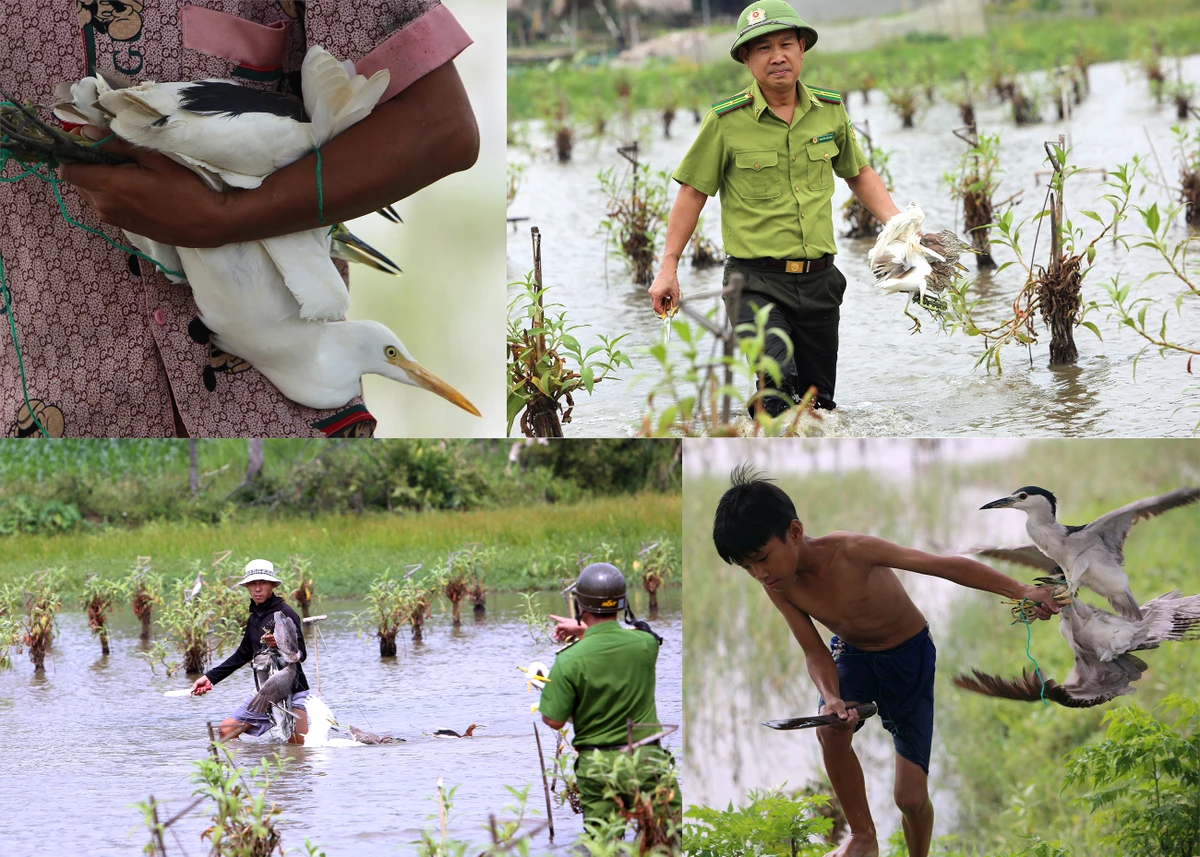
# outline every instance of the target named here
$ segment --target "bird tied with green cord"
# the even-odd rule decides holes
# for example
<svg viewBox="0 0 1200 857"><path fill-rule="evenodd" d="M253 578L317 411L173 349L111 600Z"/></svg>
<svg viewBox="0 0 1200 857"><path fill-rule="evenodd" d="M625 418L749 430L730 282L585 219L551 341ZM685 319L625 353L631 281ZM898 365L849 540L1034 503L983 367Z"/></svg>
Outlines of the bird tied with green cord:
<svg viewBox="0 0 1200 857"><path fill-rule="evenodd" d="M200 343L245 360L295 403L318 409L339 409L361 393L361 375L371 373L430 391L478 417L479 412L463 395L418 363L391 329L375 321L342 321L350 302L346 286L330 256L365 261L390 273L399 272L395 264L337 224L255 241L202 249L175 247L126 231L132 250L68 216L55 176L27 163L53 166L63 162L118 164L109 154L41 121L33 110L10 99L3 118L6 153L27 167L13 181L35 176L50 182L64 219L153 264L174 282L189 282L199 314ZM123 144L151 149L190 169L212 192L256 188L270 174L315 152L316 221L325 223L321 146L369 115L390 83L387 69L366 78L316 45L308 51L301 69L303 101L221 80L131 85L110 75L91 76L59 87L54 113L60 121L110 130Z"/></svg>

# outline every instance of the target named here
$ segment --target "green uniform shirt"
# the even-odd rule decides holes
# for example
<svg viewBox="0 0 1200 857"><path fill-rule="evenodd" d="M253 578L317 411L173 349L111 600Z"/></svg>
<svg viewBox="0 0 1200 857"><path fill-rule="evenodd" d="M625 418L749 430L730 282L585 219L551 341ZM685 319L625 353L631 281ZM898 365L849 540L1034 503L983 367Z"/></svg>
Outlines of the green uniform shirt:
<svg viewBox="0 0 1200 857"><path fill-rule="evenodd" d="M843 178L855 177L867 163L843 104L822 102L804 83L798 83L799 100L790 125L783 122L767 105L756 80L745 91L753 99L745 106L718 115L715 108L705 116L697 137L672 178L709 196L720 194L723 243L727 254L736 258L813 259L836 253L831 201L834 187L833 173Z"/></svg>
<svg viewBox="0 0 1200 857"><path fill-rule="evenodd" d="M658 723L655 696L656 663L659 646L653 635L642 631L625 629L616 621L605 621L587 629L580 641L561 652L556 659L541 695L539 712L553 720L565 722L573 718L574 727L573 745L604 746L627 742L627 719L637 723ZM649 730L635 730L635 740L650 734Z"/></svg>

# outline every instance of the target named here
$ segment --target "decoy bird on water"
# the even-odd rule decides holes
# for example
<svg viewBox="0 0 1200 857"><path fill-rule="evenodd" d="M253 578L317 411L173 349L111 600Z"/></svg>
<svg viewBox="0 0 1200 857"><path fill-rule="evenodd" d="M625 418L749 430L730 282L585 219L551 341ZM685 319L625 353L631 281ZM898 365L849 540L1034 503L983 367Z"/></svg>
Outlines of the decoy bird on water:
<svg viewBox="0 0 1200 857"><path fill-rule="evenodd" d="M1155 648L1163 642L1200 639L1200 595L1184 596L1174 591L1147 602L1142 608L1143 620L1133 622L1077 600L1060 611L1060 631L1075 656L1074 666L1063 685L1046 678L1044 697L1066 707L1090 707L1134 691L1133 685L1149 667L1144 661L1129 653ZM953 681L961 688L991 696L1026 701L1038 701L1042 694L1042 682L1038 675L1025 671L1019 680L1010 680L973 670L973 676L960 675Z"/></svg>
<svg viewBox="0 0 1200 857"><path fill-rule="evenodd" d="M473 737L473 733L475 729L485 727L475 724L471 724L462 734L449 729L438 729L432 734L436 737L443 738L468 738Z"/></svg>
<svg viewBox="0 0 1200 857"><path fill-rule="evenodd" d="M420 365L390 329L373 321L332 321L345 314L349 300L345 285L332 262L329 226L267 239L206 249L175 248L126 232L137 248L171 270L184 272L213 345L250 363L291 400L316 409L338 408L360 393L362 374L376 374L428 390L475 415L480 413L463 395ZM256 187L266 175L301 158L369 114L389 83L386 69L368 79L356 75L316 45L307 53L301 71L304 106L277 93L261 92L226 81L159 84L152 82L115 90L101 79L86 79L70 88L71 104L55 108L60 118L89 118L93 107L112 117L108 126L124 140L161 152L188 167L212 187Z"/></svg>
<svg viewBox="0 0 1200 857"><path fill-rule="evenodd" d="M1083 526L1064 526L1056 520L1056 498L1051 492L1036 486L1024 486L1009 496L985 504L981 509L1011 508L1019 509L1027 513L1026 529L1037 550L1046 556L1051 568L1057 566L1063 570L1073 595L1080 586L1085 586L1106 598L1123 618L1133 621L1142 621L1143 615L1129 587L1128 578L1123 569L1124 559L1123 544L1134 523L1200 500L1200 488L1190 487L1133 502L1110 512ZM1028 553L1033 546L1009 549L1015 554Z"/></svg>
<svg viewBox="0 0 1200 857"><path fill-rule="evenodd" d="M370 745L375 745L395 743L403 743L404 739L396 738L392 736L381 736L369 731L352 725L347 727L353 738L360 743Z"/></svg>

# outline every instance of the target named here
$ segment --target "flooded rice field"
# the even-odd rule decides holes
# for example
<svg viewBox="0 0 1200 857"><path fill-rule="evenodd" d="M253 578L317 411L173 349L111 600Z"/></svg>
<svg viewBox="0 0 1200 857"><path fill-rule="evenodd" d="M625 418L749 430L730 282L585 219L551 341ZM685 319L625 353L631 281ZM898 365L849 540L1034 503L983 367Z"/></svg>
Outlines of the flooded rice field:
<svg viewBox="0 0 1200 857"><path fill-rule="evenodd" d="M1161 359L1153 349L1135 363L1144 341L1098 311L1086 316L1102 330L1103 342L1082 327L1075 331L1080 354L1077 366L1048 368L1049 336L1038 321L1039 340L1030 353L1014 347L1003 352L1004 374L973 367L984 349L978 338L940 333L929 319L920 334L910 335L902 296L881 294L873 287L865 257L874 241L839 239L839 267L850 280L842 310L837 397L840 409L823 424L825 434L847 436L1021 435L1026 436L1181 436L1193 433L1196 419L1196 386L1182 355ZM533 268L528 226L537 225L543 234L544 280L573 323L591 325L578 333L586 349L596 334L631 333L619 346L634 359L634 370L597 386L593 397L579 396L567 436L608 436L636 432L660 371L639 349L661 341L662 323L651 313L644 287L632 285L619 259L606 256L606 240L599 227L607 212L596 175L605 168L625 169L616 135L576 142L573 162L562 166L553 159L547 134L538 122L520 129L530 146L523 151L510 145L509 161L526 164L509 216L530 218L509 234L509 280L520 280ZM1141 153L1156 179L1159 173L1146 136L1151 139L1170 182L1178 183L1171 128L1176 122L1173 106L1155 104L1144 78L1128 64L1106 63L1090 68L1091 95L1075 109L1071 123L1053 121L1017 128L1008 105L985 103L976 108L981 133L1000 133L1003 177L996 200L1025 191L1013 214L1016 221L1037 214L1045 198L1043 142L1065 134L1074 145L1073 164L1111 169ZM966 146L950 133L962 124L956 107L941 99L918 115L916 128L906 130L877 90L864 105L862 93L852 94L848 107L858 129L869 128L877 147L890 151L897 206L916 200L926 213L926 230L955 227L956 208L942 175L955 169ZM1154 251L1143 247L1125 251L1106 242L1099 245L1095 270L1084 281L1083 302L1106 299L1102 284L1115 276L1131 282L1166 266ZM640 114L642 157L656 171L676 168L697 130L688 112L680 111L670 139L664 139L655 114ZM971 265L982 318L1000 321L1024 279L1020 266L978 276ZM1067 180L1067 215L1091 237L1099 228L1079 211L1107 211L1099 174L1083 174ZM679 266L683 296L720 290L721 267L694 271L685 259ZM1185 343L1200 324L1200 315L1193 301L1169 319L1169 330ZM1182 288L1165 276L1146 284L1141 294L1163 300L1164 311ZM704 234L720 243L719 199L710 199L703 214ZM840 180L834 196L835 228L845 230L838 208L850 195ZM1200 80L1200 55L1182 60L1184 79ZM1167 203L1166 194L1151 186L1135 204ZM1034 227L1021 230L1024 254L1032 248ZM1050 246L1044 229L1037 253L1044 264ZM1135 213L1121 233L1144 231ZM993 249L1000 265L1014 257L1008 250ZM1042 116L1055 117L1054 106L1043 103ZM1182 228L1169 235L1172 245L1184 238ZM834 87L838 81L812 81Z"/></svg>
<svg viewBox="0 0 1200 857"><path fill-rule="evenodd" d="M450 837L483 844L489 814L511 819L505 807L515 801L505 787L530 785L527 817L531 826L546 818L542 789L530 705L537 698L516 668L537 659L551 664L555 646L544 638L534 643L521 617L525 604L518 595L492 593L486 618L477 622L466 609L462 629L452 630L449 617L436 614L426 625L424 643L403 642L398 657L381 661L375 639L358 637L349 622L362 603L328 602L314 606L328 615L318 640L321 694L338 722L405 739L405 744L297 747L252 738L237 745L237 763L246 768L277 752L289 761L267 793L282 808L280 831L288 853L303 849L306 837L332 855L415 854L421 830L438 830L437 778L457 788L447 824ZM0 675L0 713L5 721L0 801L6 808L0 831L9 854L44 853L45 837L53 835L53 853L120 855L138 853L149 838L136 804L152 795L172 814L190 803L192 763L206 753L206 721L218 723L250 695L253 685L248 669L239 670L202 698L165 698L164 691L188 687L192 680L155 674L138 657L137 625L128 608L113 618L112 655L103 658L81 611L68 606L59 617L60 634L47 658L45 675L35 675L25 655L14 656L14 669ZM661 614L653 627L666 639L659 658L657 696L661 722L681 724L681 593L675 588L660 591ZM209 822L199 810L171 828L166 840L168 854L201 854L208 849L198 838ZM581 828L581 817L554 805L555 843L542 831L531 853L566 852ZM464 731L471 722L484 726L469 741L433 738L436 728ZM537 609L559 614L563 604L557 594L542 594ZM312 634L305 671L312 688L318 684ZM631 597L639 617L645 618L645 593ZM683 730L663 740L677 756ZM543 744L553 754L554 734L540 725Z"/></svg>

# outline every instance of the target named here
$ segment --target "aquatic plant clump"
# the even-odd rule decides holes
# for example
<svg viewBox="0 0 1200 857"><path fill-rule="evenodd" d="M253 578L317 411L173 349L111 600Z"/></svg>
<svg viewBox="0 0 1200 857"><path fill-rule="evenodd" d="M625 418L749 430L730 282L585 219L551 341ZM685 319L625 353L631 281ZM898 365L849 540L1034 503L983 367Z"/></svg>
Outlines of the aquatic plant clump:
<svg viewBox="0 0 1200 857"><path fill-rule="evenodd" d="M289 563L293 574L297 580L297 584L291 595L293 602L299 607L302 618L308 618L315 589L315 583L308 570L309 563L307 559L297 556L289 557Z"/></svg>
<svg viewBox="0 0 1200 857"><path fill-rule="evenodd" d="M627 190L613 168L601 172L598 177L601 191L608 199L608 219L600 224L609 236L612 246L622 257L634 283L647 287L653 283L658 256L658 245L668 214L667 195L668 175L660 171L652 182L649 164L637 162L636 146L632 158L633 168Z"/></svg>
<svg viewBox="0 0 1200 857"><path fill-rule="evenodd" d="M88 576L84 584L84 593L82 602L85 609L90 630L99 637L102 655L110 654L109 634L106 622L108 615L112 613L117 600L121 595L123 589L119 581L105 579L93 574Z"/></svg>
<svg viewBox="0 0 1200 857"><path fill-rule="evenodd" d="M36 673L44 671L45 654L51 647L53 638L57 632L54 620L63 603L57 591L61 588L62 576L60 569L37 572L14 586L14 594L20 603L24 617L17 617L17 629L19 633L19 647L27 650Z"/></svg>
<svg viewBox="0 0 1200 857"><path fill-rule="evenodd" d="M564 424L569 423L575 404L573 396L581 389L590 395L596 383L613 377L622 364L632 369L632 362L615 345L628 334L611 337L599 335L600 344L584 350L574 332L583 326L568 324L565 311L553 312L560 304L544 301L548 288L541 285L540 234L534 227L535 269L524 281L508 284L521 289L509 304L507 342L508 365L507 434L511 435L513 423L519 415L521 432L528 437L562 437Z"/></svg>
<svg viewBox="0 0 1200 857"><path fill-rule="evenodd" d="M162 576L153 572L150 563L150 557L138 557L138 561L125 584L130 594L133 613L140 623L139 639L144 642L150 640L153 618L154 607L162 604L163 596L163 581Z"/></svg>
<svg viewBox="0 0 1200 857"><path fill-rule="evenodd" d="M961 160L957 173L947 173L944 180L950 187L952 197L962 201L964 230L969 237L976 256L978 269L995 268L996 264L990 252L990 227L994 220L996 204L992 198L999 186L999 135L976 135L973 128L966 133L956 132L970 147Z"/></svg>

